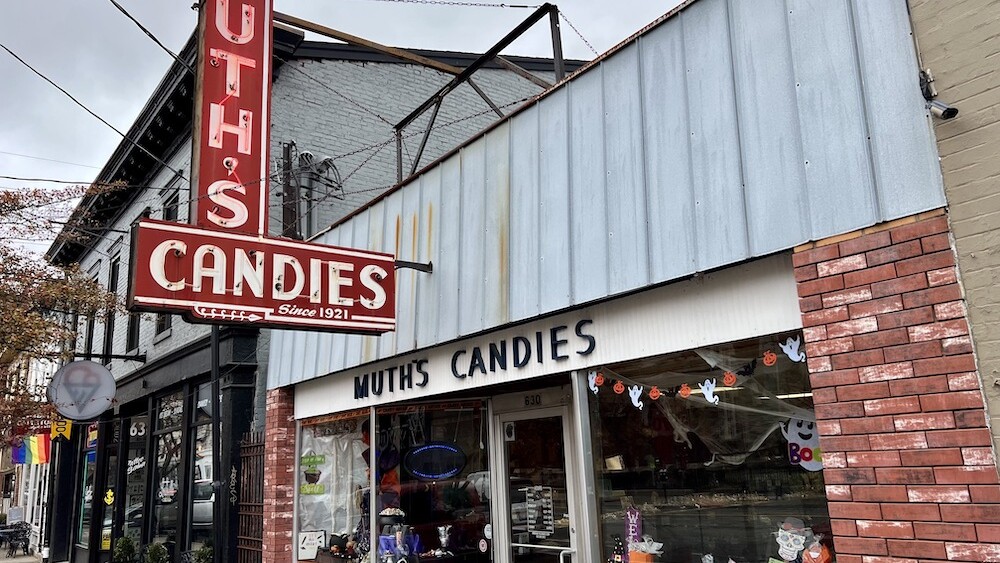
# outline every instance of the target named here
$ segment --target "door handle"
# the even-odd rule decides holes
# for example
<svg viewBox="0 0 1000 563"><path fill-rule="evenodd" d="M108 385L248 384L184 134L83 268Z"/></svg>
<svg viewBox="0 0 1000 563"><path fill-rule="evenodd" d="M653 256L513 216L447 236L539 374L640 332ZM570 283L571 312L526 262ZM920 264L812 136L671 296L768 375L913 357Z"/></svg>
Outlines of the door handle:
<svg viewBox="0 0 1000 563"><path fill-rule="evenodd" d="M560 563L564 563L564 557L569 556L570 556L575 552L571 549L565 549L559 552L559 559ZM571 561L571 558L567 560Z"/></svg>

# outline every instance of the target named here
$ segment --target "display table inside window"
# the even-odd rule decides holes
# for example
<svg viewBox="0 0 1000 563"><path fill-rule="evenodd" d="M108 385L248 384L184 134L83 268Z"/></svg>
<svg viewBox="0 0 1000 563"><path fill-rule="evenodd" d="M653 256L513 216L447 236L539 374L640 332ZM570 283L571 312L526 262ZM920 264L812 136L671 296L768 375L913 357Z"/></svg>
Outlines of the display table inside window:
<svg viewBox="0 0 1000 563"><path fill-rule="evenodd" d="M822 460L801 334L789 333L601 367L589 373L598 500L604 558L614 562L616 535L631 561L658 561L666 563L801 561L807 557L829 563L834 553L822 471ZM638 550L644 538L661 545L662 554L650 557Z"/></svg>

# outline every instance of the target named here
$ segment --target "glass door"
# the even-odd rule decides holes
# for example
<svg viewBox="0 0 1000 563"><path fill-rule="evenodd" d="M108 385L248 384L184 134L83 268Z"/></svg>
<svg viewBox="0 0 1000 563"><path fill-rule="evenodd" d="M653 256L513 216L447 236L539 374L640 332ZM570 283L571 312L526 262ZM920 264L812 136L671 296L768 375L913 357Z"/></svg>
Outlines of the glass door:
<svg viewBox="0 0 1000 563"><path fill-rule="evenodd" d="M556 407L521 411L496 415L499 449L503 454L500 460L498 494L504 500L500 505L500 514L503 524L498 531L497 553L500 561L514 563L568 563L573 560L575 528L573 513L573 477L567 467L568 432L564 407Z"/></svg>

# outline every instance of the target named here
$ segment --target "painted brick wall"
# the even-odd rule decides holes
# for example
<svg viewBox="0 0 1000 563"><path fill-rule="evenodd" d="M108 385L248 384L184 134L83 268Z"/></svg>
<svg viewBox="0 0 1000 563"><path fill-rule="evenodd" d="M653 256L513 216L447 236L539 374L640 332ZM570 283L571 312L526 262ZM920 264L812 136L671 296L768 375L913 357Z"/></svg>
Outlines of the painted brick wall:
<svg viewBox="0 0 1000 563"><path fill-rule="evenodd" d="M1000 380L1000 293L994 289L1000 279L1000 57L997 46L1000 29L1000 3L995 0L967 0L960 2L944 2L937 0L910 0L914 31L919 42L924 65L932 70L940 99L960 108L959 117L947 121L935 120L934 125L949 208L949 214L958 254L958 263L969 309L969 319L979 367L986 383L985 389L995 444L1000 444L1000 387L993 382Z"/></svg>
<svg viewBox="0 0 1000 563"><path fill-rule="evenodd" d="M825 468L824 473L839 563L865 563L935 561L1000 561L1000 489L979 377L970 341L965 304L958 281L947 215L941 209L797 249L793 256Z"/></svg>
<svg viewBox="0 0 1000 563"><path fill-rule="evenodd" d="M294 392L293 387L267 391L267 414L265 430L265 448L263 546L263 563L290 563L292 559L292 538L295 477L294 473L295 451Z"/></svg>

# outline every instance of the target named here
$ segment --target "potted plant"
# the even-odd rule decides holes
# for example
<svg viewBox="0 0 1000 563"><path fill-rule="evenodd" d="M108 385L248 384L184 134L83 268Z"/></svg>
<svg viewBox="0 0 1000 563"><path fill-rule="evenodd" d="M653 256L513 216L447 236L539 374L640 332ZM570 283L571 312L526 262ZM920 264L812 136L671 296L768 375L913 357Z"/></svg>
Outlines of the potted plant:
<svg viewBox="0 0 1000 563"><path fill-rule="evenodd" d="M134 563L136 556L136 548L135 543L131 537L127 536L123 536L115 542L112 558L112 563Z"/></svg>
<svg viewBox="0 0 1000 563"><path fill-rule="evenodd" d="M194 563L212 563L214 554L212 545L210 543L206 543L194 552Z"/></svg>
<svg viewBox="0 0 1000 563"><path fill-rule="evenodd" d="M155 541L147 547L146 555L144 563L170 563L168 551L164 545Z"/></svg>

